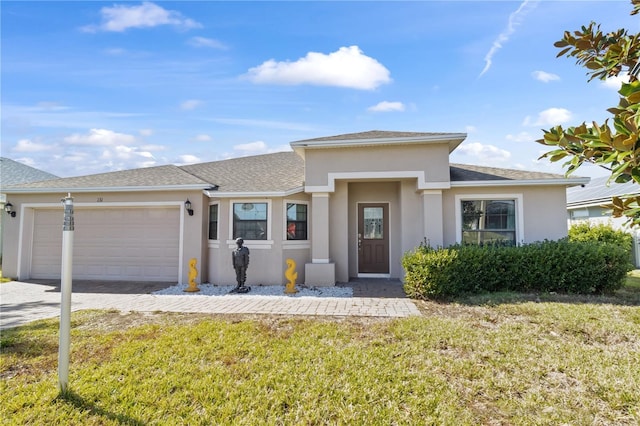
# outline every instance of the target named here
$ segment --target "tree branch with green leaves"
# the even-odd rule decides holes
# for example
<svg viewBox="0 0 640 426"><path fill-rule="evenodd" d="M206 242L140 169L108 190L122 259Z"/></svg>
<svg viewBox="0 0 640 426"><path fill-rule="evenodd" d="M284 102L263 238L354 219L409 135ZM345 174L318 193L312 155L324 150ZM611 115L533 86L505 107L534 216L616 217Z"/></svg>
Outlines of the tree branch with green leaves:
<svg viewBox="0 0 640 426"><path fill-rule="evenodd" d="M589 26L582 26L580 30L572 32L565 31L563 38L553 45L561 50L556 57L564 56L576 59L577 64L587 69L588 81L595 79L604 80L609 78L627 75L629 83L621 83L619 106L607 109L613 115L601 124L594 122L571 127L556 126L548 130L543 130L544 136L536 142L555 148L539 157L554 162L565 160L566 176L570 175L586 162L607 169L611 174L608 183L640 182L640 34L630 34L625 28L604 34L597 23L592 22ZM614 197L609 207L613 210L614 217L627 217L633 226L640 225L640 197L631 196L627 197ZM640 0L632 0L633 9L631 15L639 14L640 10Z"/></svg>

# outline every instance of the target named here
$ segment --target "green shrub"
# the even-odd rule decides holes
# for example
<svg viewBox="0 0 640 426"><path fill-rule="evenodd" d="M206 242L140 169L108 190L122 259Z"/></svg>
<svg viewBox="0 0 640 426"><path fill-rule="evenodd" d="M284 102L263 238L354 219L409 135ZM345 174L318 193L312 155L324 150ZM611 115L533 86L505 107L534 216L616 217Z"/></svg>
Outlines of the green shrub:
<svg viewBox="0 0 640 426"><path fill-rule="evenodd" d="M631 234L623 231L615 229L610 224L592 224L588 222L581 222L571 226L569 230L568 235L570 241L594 241L615 244L625 248L630 252L632 248L633 240Z"/></svg>
<svg viewBox="0 0 640 426"><path fill-rule="evenodd" d="M632 269L627 250L617 244L593 241L571 241L565 239L557 241L544 241L520 246L474 245L458 245L443 249L433 249L423 245L403 256L402 264L405 269L405 291L411 298L445 298L471 293L506 291L535 292L551 292L592 294L609 293L623 286L627 271Z"/></svg>
<svg viewBox="0 0 640 426"><path fill-rule="evenodd" d="M414 251L403 256L402 260L402 264L406 272L405 288L405 292L412 297L421 299L425 299L431 297L444 297L451 296L465 291L462 289L457 289L455 282L447 281L455 274L450 270L457 257L456 250L442 249L435 250L423 245L422 245Z"/></svg>

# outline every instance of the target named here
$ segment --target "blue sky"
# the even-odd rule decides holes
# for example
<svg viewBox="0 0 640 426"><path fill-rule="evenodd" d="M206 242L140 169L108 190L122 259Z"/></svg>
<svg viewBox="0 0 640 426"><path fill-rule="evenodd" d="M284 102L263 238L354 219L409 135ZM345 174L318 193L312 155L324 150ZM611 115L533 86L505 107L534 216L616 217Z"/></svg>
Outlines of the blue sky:
<svg viewBox="0 0 640 426"><path fill-rule="evenodd" d="M594 20L606 31L624 28L640 33L640 19L628 15L632 7L628 1L526 1L298 2L192 2L2 1L1 97L2 111L1 155L64 177L167 164L186 164L288 150L290 141L371 130L468 133L467 140L451 155L452 162L562 173L559 165L536 160L546 148L534 141L554 124L573 125L608 118L607 108L617 105L619 82L587 81L587 75L571 59L555 57L558 51L553 45L566 30L574 30ZM600 176L607 172L596 168L584 168L577 175Z"/></svg>

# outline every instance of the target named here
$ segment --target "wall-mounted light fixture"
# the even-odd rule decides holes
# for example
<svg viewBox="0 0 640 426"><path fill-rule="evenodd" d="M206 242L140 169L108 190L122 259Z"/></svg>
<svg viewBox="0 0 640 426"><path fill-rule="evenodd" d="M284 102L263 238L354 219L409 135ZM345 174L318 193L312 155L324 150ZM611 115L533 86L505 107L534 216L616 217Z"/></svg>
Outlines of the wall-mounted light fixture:
<svg viewBox="0 0 640 426"><path fill-rule="evenodd" d="M189 216L193 216L194 212L193 208L192 210L192 205L188 198L185 202L185 208L187 211L189 215Z"/></svg>
<svg viewBox="0 0 640 426"><path fill-rule="evenodd" d="M13 209L13 205L9 202L7 202L4 207L4 209L8 215L9 214L11 217L15 217L16 216L16 212Z"/></svg>

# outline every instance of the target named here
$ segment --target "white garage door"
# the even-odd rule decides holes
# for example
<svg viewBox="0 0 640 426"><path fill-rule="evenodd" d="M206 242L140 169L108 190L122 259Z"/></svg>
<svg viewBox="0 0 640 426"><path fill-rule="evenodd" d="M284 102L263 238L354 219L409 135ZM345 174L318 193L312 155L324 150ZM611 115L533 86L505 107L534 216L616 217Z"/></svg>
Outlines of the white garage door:
<svg viewBox="0 0 640 426"><path fill-rule="evenodd" d="M84 209L75 207L74 212L74 223L73 278L92 280L118 280L163 281L175 282L178 278L179 246L179 208L124 208ZM42 209L34 212L34 229L32 253L31 278L60 278L61 262L63 211Z"/></svg>

